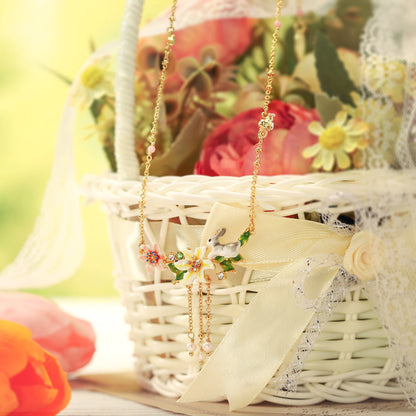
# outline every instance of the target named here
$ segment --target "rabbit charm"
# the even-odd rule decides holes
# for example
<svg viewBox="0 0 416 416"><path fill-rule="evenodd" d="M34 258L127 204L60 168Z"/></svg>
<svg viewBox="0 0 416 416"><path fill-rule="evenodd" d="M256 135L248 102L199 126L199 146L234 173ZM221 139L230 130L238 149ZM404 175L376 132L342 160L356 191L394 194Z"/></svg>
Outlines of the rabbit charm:
<svg viewBox="0 0 416 416"><path fill-rule="evenodd" d="M212 250L208 256L209 259L214 259L217 257L223 257L224 259L228 259L237 257L239 253L239 248L241 247L241 243L238 239L238 241L226 244L221 244L218 239L225 234L226 230L225 228L220 228L215 235L211 237L207 240L207 244Z"/></svg>

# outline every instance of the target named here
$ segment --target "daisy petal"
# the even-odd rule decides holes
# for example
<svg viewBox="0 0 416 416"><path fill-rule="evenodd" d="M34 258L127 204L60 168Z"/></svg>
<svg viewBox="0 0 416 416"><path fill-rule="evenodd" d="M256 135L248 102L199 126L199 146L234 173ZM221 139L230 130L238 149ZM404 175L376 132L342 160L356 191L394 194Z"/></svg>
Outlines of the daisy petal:
<svg viewBox="0 0 416 416"><path fill-rule="evenodd" d="M323 169L328 172L331 171L334 165L335 159L334 154L331 152L323 150L321 153L322 154L323 162Z"/></svg>
<svg viewBox="0 0 416 416"><path fill-rule="evenodd" d="M351 160L349 156L342 150L338 150L335 155L336 157L337 166L341 169L343 170L348 169L351 165Z"/></svg>
<svg viewBox="0 0 416 416"><path fill-rule="evenodd" d="M308 147L303 150L302 155L305 158L310 158L316 156L319 152L321 148L321 147L318 142L317 144Z"/></svg>
<svg viewBox="0 0 416 416"><path fill-rule="evenodd" d="M312 167L316 169L317 169L321 168L323 164L322 151L316 156L316 157L313 162Z"/></svg>
<svg viewBox="0 0 416 416"><path fill-rule="evenodd" d="M363 122L357 122L348 133L350 135L352 135L357 136L362 135L368 131L368 127L367 123Z"/></svg>
<svg viewBox="0 0 416 416"><path fill-rule="evenodd" d="M308 127L309 131L314 135L318 136L323 133L324 129L321 123L315 121L311 123L310 123Z"/></svg>
<svg viewBox="0 0 416 416"><path fill-rule="evenodd" d="M343 127L345 123L346 122L348 117L348 113L345 111L343 110L338 112L335 118L335 120L334 124Z"/></svg>
<svg viewBox="0 0 416 416"><path fill-rule="evenodd" d="M354 139L347 136L347 138L344 143L343 150L348 153L350 153L354 151L357 147L357 140Z"/></svg>

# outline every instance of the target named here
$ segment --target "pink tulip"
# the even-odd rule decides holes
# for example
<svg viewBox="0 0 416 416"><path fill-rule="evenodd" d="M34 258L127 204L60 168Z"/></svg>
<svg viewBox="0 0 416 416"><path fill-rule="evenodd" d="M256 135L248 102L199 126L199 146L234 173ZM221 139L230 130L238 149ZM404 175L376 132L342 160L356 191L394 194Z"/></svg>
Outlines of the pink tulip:
<svg viewBox="0 0 416 416"><path fill-rule="evenodd" d="M86 365L91 359L95 351L95 334L90 323L72 316L63 311L53 302L45 298L35 295L24 293L11 292L7 293L0 293L0 319L16 322L28 328L32 333L32 338L43 348L52 354L57 357L64 371L68 372L72 372Z"/></svg>

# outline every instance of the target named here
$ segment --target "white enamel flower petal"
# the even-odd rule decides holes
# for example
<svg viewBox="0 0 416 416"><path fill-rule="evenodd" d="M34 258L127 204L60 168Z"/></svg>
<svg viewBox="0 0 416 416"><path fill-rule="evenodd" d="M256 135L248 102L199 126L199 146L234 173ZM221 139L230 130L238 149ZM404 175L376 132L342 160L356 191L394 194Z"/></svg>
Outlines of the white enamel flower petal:
<svg viewBox="0 0 416 416"><path fill-rule="evenodd" d="M175 267L182 271L187 271L189 268L189 264L187 260L180 260L176 262L175 263Z"/></svg>

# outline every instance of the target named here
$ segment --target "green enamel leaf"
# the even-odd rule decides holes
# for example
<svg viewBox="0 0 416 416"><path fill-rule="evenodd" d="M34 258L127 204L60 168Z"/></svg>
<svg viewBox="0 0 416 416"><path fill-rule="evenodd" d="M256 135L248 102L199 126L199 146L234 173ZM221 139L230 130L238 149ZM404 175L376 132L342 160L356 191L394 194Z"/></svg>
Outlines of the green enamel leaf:
<svg viewBox="0 0 416 416"><path fill-rule="evenodd" d="M175 263L168 263L168 266L171 271L176 274L181 273L181 271L173 264Z"/></svg>
<svg viewBox="0 0 416 416"><path fill-rule="evenodd" d="M184 271L180 272L180 273L176 275L176 279L174 280L183 280L184 276L186 273L186 271Z"/></svg>
<svg viewBox="0 0 416 416"><path fill-rule="evenodd" d="M339 58L336 49L330 42L327 36L322 31L318 31L316 36L315 47L316 66L321 89L331 97L336 96L344 103L354 105L351 96L351 92L357 91L357 89L351 80L342 62Z"/></svg>
<svg viewBox="0 0 416 416"><path fill-rule="evenodd" d="M224 260L224 261L220 263L224 271L224 272L228 272L234 270L235 270L232 264L232 261L228 259L229 260Z"/></svg>
<svg viewBox="0 0 416 416"><path fill-rule="evenodd" d="M239 253L237 256L231 259L233 263L234 262L238 262L242 260L242 257Z"/></svg>
<svg viewBox="0 0 416 416"><path fill-rule="evenodd" d="M241 244L241 246L242 246L247 243L248 240L250 236L250 231L248 230L242 234L239 239L239 240Z"/></svg>
<svg viewBox="0 0 416 416"><path fill-rule="evenodd" d="M225 259L223 256L216 256L214 260L219 263L223 262Z"/></svg>

